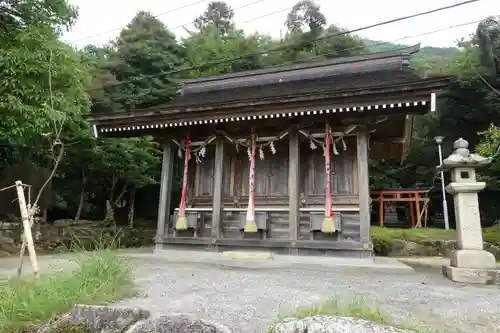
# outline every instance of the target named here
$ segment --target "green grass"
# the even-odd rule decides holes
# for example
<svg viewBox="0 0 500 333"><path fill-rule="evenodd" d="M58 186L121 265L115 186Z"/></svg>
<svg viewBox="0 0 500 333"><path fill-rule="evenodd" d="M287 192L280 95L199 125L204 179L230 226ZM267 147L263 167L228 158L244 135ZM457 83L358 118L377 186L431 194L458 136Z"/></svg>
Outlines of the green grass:
<svg viewBox="0 0 500 333"><path fill-rule="evenodd" d="M417 243L420 243L424 241L431 241L454 240L456 239L456 230L449 230L433 228L416 228L406 229L385 227L383 228L374 226L371 229L372 236L386 237L392 239L398 239L410 241ZM495 226L493 227L483 228L483 237L484 241L491 244L500 243L500 226Z"/></svg>
<svg viewBox="0 0 500 333"><path fill-rule="evenodd" d="M436 331L426 329L410 323L398 323L391 319L389 315L385 313L377 306L370 305L361 298L355 298L348 302L340 301L335 298L330 298L326 300L307 307L301 307L287 316L280 316L282 321L285 318L293 317L300 319L316 316L334 316L360 318L377 324L392 326L404 330L411 331L417 333L435 333Z"/></svg>
<svg viewBox="0 0 500 333"><path fill-rule="evenodd" d="M424 241L453 240L456 239L456 230L449 230L433 228L418 228L404 229L400 228L380 227L372 227L371 230L372 236L385 237L392 239L398 239L416 242L416 243L420 243Z"/></svg>
<svg viewBox="0 0 500 333"><path fill-rule="evenodd" d="M109 250L102 250L98 252L79 253L77 261L80 267L70 273L61 273L53 275L43 275L39 280L8 280L0 283L0 332L5 333L23 332L27 329L43 323L70 310L75 303L98 304L104 304L115 301L131 293L133 286L131 268L126 261Z"/></svg>

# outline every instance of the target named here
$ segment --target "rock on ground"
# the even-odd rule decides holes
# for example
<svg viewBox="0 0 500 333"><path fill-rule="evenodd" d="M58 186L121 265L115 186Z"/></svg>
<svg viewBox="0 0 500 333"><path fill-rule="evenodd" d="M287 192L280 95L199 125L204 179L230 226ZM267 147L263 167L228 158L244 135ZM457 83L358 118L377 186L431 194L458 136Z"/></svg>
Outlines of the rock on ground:
<svg viewBox="0 0 500 333"><path fill-rule="evenodd" d="M83 305L75 305L72 311L44 327L42 333L67 332L70 327L81 327L93 333L112 333L116 332L129 333L232 333L228 328L218 323L202 319L190 314L175 314L173 313L165 315L151 316L150 312L146 309L103 306Z"/></svg>
<svg viewBox="0 0 500 333"><path fill-rule="evenodd" d="M231 331L226 327L218 323L200 319L192 315L186 314L171 314L161 316L153 317L147 320L140 322L128 331L126 333L231 333Z"/></svg>
<svg viewBox="0 0 500 333"><path fill-rule="evenodd" d="M302 319L287 320L287 321L276 325L272 328L271 333L413 333L413 332L401 330L390 326L380 325L364 320L355 318L322 316L315 316Z"/></svg>
<svg viewBox="0 0 500 333"><path fill-rule="evenodd" d="M135 308L125 308L101 306L74 305L75 306L67 318L68 322L74 325L82 325L84 326L93 332L123 332L135 323L139 321L150 317L150 313L146 310Z"/></svg>

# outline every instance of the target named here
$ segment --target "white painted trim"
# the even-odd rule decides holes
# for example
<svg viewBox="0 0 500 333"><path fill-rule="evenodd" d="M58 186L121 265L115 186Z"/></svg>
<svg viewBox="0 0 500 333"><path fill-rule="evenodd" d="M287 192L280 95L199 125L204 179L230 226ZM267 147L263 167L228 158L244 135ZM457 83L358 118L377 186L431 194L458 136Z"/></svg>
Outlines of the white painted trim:
<svg viewBox="0 0 500 333"><path fill-rule="evenodd" d="M428 102L425 100L421 100L417 101L410 101L393 104L368 105L326 109L318 110L295 112L267 114L263 115L244 116L238 117L228 117L213 119L187 121L182 121L166 123L160 123L144 125L121 127L101 128L99 132L133 131L154 128L162 128L197 125L216 123L227 123L258 119L279 118L291 118L299 116L306 116L320 114L330 114L348 112L365 112L373 110L392 108L398 108L416 106L420 105L425 106ZM434 102L434 110L435 108L435 92L431 96L431 110L432 112Z"/></svg>
<svg viewBox="0 0 500 333"><path fill-rule="evenodd" d="M275 212L284 212L289 211L289 207L267 207L269 208L261 207L256 207L254 211ZM359 211L359 206L347 207L337 207L333 206L333 211L344 212L355 212ZM193 207L191 208L185 208L186 211L199 212L209 212L213 211L211 207ZM321 212L325 211L323 207L312 207L308 208L300 208L300 212ZM223 211L228 212L246 212L247 208L223 208ZM180 210L177 207L175 210L176 211Z"/></svg>
<svg viewBox="0 0 500 333"><path fill-rule="evenodd" d="M431 112L435 112L436 110L436 93L431 93L431 103L430 110Z"/></svg>

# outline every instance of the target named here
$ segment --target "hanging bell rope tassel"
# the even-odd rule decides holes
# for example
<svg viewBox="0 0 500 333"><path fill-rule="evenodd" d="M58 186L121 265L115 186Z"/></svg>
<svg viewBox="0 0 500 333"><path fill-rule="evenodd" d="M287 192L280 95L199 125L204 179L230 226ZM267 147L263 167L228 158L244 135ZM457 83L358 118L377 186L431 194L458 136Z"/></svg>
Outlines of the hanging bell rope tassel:
<svg viewBox="0 0 500 333"><path fill-rule="evenodd" d="M336 231L334 223L333 218L332 216L325 216L322 224L322 228L321 229L322 233L335 233Z"/></svg>
<svg viewBox="0 0 500 333"><path fill-rule="evenodd" d="M249 233L255 233L259 230L257 230L257 225L255 221L256 220L247 220L244 228L244 232Z"/></svg>
<svg viewBox="0 0 500 333"><path fill-rule="evenodd" d="M184 216L179 216L176 223L175 229L178 230L187 230L187 218Z"/></svg>

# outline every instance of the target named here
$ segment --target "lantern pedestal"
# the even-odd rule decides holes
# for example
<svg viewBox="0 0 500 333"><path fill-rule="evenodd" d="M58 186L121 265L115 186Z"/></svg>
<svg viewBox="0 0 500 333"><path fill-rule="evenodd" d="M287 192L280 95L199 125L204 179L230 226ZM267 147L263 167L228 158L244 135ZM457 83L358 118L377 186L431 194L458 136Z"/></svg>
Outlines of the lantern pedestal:
<svg viewBox="0 0 500 333"><path fill-rule="evenodd" d="M453 281L464 283L489 284L500 284L500 270L496 270L496 260L492 254L484 250L479 208L478 193L485 188L486 183L477 181L475 169L490 164L490 159L469 152L467 141L460 139L454 142L454 152L447 158L443 162L442 168L449 170L451 174L451 183L446 187L446 191L453 195L456 220L457 238L457 249L451 255L450 265L443 266L443 274Z"/></svg>

